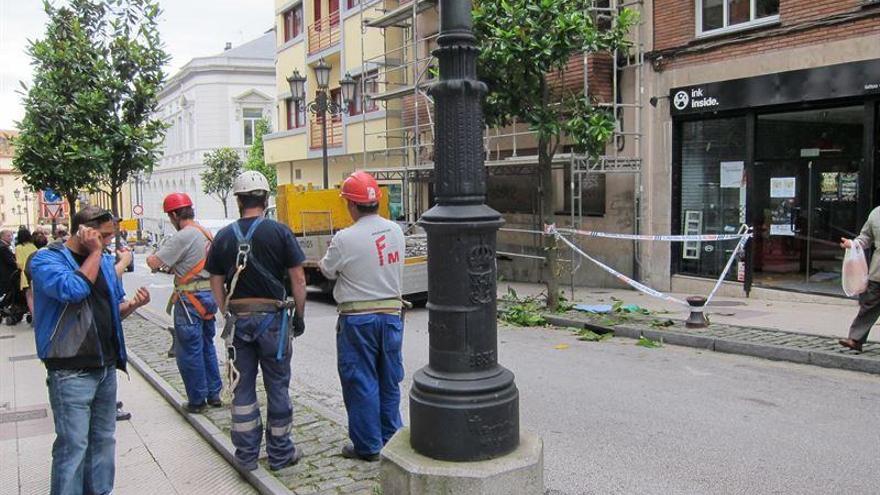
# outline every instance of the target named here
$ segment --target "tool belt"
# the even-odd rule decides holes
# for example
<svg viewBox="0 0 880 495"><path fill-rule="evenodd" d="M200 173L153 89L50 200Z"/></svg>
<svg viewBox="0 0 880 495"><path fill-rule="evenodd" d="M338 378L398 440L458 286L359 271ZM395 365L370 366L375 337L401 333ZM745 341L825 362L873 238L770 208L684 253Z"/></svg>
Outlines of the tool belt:
<svg viewBox="0 0 880 495"><path fill-rule="evenodd" d="M412 306L410 303L401 299L380 299L382 300L364 301L356 301L339 303L337 307L338 314L343 315L382 313L393 314L399 314L403 307L411 308Z"/></svg>
<svg viewBox="0 0 880 495"><path fill-rule="evenodd" d="M247 316L252 314L271 313L275 313L285 309L289 309L295 306L293 301L283 301L266 298L242 298L230 300L228 309L230 313L236 316Z"/></svg>
<svg viewBox="0 0 880 495"><path fill-rule="evenodd" d="M198 280L182 284L176 285L175 289L170 298L166 307L166 313L170 315L174 306L181 298L181 294L191 304L202 320L214 320L214 314L208 312L200 300L196 297L195 293L212 290L208 280Z"/></svg>

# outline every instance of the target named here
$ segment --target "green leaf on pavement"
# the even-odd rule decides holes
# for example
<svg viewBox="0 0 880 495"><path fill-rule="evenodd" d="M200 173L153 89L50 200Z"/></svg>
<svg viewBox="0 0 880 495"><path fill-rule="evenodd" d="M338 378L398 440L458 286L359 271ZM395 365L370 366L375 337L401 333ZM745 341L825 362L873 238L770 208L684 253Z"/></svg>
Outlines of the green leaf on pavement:
<svg viewBox="0 0 880 495"><path fill-rule="evenodd" d="M640 337L636 345L648 348L657 348L662 347L662 344L659 342L643 336Z"/></svg>

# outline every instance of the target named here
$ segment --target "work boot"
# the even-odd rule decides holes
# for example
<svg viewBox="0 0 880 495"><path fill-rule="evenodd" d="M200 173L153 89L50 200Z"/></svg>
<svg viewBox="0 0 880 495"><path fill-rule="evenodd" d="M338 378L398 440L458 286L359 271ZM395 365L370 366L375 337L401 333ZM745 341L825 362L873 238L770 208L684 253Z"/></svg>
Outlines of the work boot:
<svg viewBox="0 0 880 495"><path fill-rule="evenodd" d="M345 458L352 459L356 459L363 460L369 462L375 462L380 460L380 457L378 453L370 454L361 454L356 452L352 444L348 443L342 447L341 451L341 455Z"/></svg>
<svg viewBox="0 0 880 495"><path fill-rule="evenodd" d="M270 466L270 471L277 471L290 466L296 465L303 457L303 453L301 449L297 448L294 452L294 455L285 463L279 466Z"/></svg>
<svg viewBox="0 0 880 495"><path fill-rule="evenodd" d="M199 414L204 413L207 408L207 402L200 403L202 404L195 405L188 403L185 405L185 409L188 413L193 414Z"/></svg>
<svg viewBox="0 0 880 495"><path fill-rule="evenodd" d="M220 408L224 405L222 401L219 397L215 397L217 398L208 398L207 403L210 407L215 408Z"/></svg>
<svg viewBox="0 0 880 495"><path fill-rule="evenodd" d="M852 339L841 339L837 341L841 345L855 351L860 352L862 351L863 346L861 342L856 341Z"/></svg>
<svg viewBox="0 0 880 495"><path fill-rule="evenodd" d="M116 421L123 421L130 420L132 415L128 412L122 410L123 404L121 401L117 401L116 406Z"/></svg>

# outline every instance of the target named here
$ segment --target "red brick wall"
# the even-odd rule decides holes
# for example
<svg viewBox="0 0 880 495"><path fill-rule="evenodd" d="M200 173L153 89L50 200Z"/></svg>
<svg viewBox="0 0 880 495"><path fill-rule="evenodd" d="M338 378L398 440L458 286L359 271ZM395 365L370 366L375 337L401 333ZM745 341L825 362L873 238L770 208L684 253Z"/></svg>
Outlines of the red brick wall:
<svg viewBox="0 0 880 495"><path fill-rule="evenodd" d="M591 54L588 59L588 72L589 93L591 97L600 102L611 102L612 95L612 60L609 54L601 53L599 54ZM548 82L554 94L558 95L562 93L563 87L567 92L582 93L584 81L584 59L583 54L576 54L571 57L564 71L558 72L548 75Z"/></svg>
<svg viewBox="0 0 880 495"><path fill-rule="evenodd" d="M861 8L862 0L780 0L780 23L743 32L709 38L704 40L696 40L695 13L695 0L656 0L654 4L654 51L669 54L670 50L688 48L688 53L673 53L671 58L665 55L664 67L668 67L711 62L778 50L880 33L880 8ZM859 13L873 16L830 26L805 27L811 22L847 13ZM738 37L756 37L757 39L737 41Z"/></svg>

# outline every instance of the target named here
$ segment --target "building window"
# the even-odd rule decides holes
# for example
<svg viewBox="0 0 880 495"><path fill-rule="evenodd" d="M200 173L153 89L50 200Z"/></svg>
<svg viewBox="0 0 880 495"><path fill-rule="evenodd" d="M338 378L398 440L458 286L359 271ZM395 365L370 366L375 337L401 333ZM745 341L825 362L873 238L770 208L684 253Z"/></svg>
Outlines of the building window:
<svg viewBox="0 0 880 495"><path fill-rule="evenodd" d="M369 97L369 95L378 93L378 83L377 79L378 75L377 71L370 71L365 74L354 77L356 83L353 98L349 105L349 111L350 115L357 115L372 112L378 110L378 106L377 102Z"/></svg>
<svg viewBox="0 0 880 495"><path fill-rule="evenodd" d="M362 0L347 0L347 7L348 9L352 9L360 5Z"/></svg>
<svg viewBox="0 0 880 495"><path fill-rule="evenodd" d="M244 131L244 145L252 145L255 137L256 127L257 122L262 119L262 113L260 109L250 108L245 108L243 111L243 119L244 123L243 127Z"/></svg>
<svg viewBox="0 0 880 495"><path fill-rule="evenodd" d="M306 125L305 104L302 102L295 102L291 97L286 100L286 114L287 130L304 127Z"/></svg>
<svg viewBox="0 0 880 495"><path fill-rule="evenodd" d="M779 17L779 0L697 0L697 29L699 35L720 34L757 25L761 25L778 21Z"/></svg>
<svg viewBox="0 0 880 495"><path fill-rule="evenodd" d="M284 29L284 43L301 35L303 31L303 8L301 3L286 11L282 14Z"/></svg>
<svg viewBox="0 0 880 495"><path fill-rule="evenodd" d="M295 179L297 180L301 180L302 178L302 169L295 169Z"/></svg>

